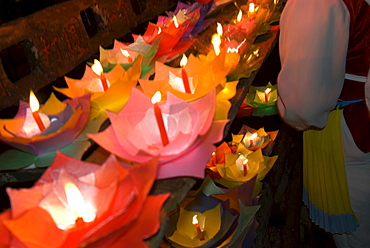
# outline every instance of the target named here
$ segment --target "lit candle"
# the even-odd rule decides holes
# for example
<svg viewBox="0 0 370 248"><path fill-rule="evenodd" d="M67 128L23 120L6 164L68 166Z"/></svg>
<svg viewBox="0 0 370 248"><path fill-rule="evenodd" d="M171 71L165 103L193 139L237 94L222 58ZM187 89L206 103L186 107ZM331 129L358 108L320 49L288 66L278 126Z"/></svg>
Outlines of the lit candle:
<svg viewBox="0 0 370 248"><path fill-rule="evenodd" d="M254 140L257 136L257 133L253 133L250 137L250 146L253 146L254 144Z"/></svg>
<svg viewBox="0 0 370 248"><path fill-rule="evenodd" d="M243 164L243 170L244 174L242 175L246 176L247 174L247 169L248 159L245 159L242 164Z"/></svg>
<svg viewBox="0 0 370 248"><path fill-rule="evenodd" d="M153 96L151 99L151 100L154 105L154 110L156 119L160 133L161 138L163 146L166 146L169 142L169 141L166 129L164 123L162 113L160 108L158 104L161 100L161 94L158 90Z"/></svg>
<svg viewBox="0 0 370 248"><path fill-rule="evenodd" d="M104 91L107 91L108 89L108 84L106 79L103 73L103 69L100 62L96 59L94 59L94 63L91 67L91 68L100 78Z"/></svg>
<svg viewBox="0 0 370 248"><path fill-rule="evenodd" d="M42 133L43 130L45 130L45 126L42 121L39 114L38 109L39 111L39 103L35 95L32 90L30 91L29 104L30 108L34 119L37 124L39 129Z"/></svg>
<svg viewBox="0 0 370 248"><path fill-rule="evenodd" d="M178 20L177 20L176 16L173 16L173 19L172 19L176 28L180 27L179 26Z"/></svg>
<svg viewBox="0 0 370 248"><path fill-rule="evenodd" d="M69 209L74 213L75 217L75 223L84 223L82 222L88 223L94 221L96 217L96 210L90 205L85 203L84 199L81 193L75 184L71 183L72 182L67 182L64 187L65 189L66 196Z"/></svg>
<svg viewBox="0 0 370 248"><path fill-rule="evenodd" d="M133 61L128 51L123 49L120 49L122 54L127 58L129 63L132 63Z"/></svg>
<svg viewBox="0 0 370 248"><path fill-rule="evenodd" d="M248 15L249 19L255 19L256 15L255 3L254 5L254 3L250 3L249 6Z"/></svg>
<svg viewBox="0 0 370 248"><path fill-rule="evenodd" d="M246 155L240 154L236 161L235 160L236 165L240 171L243 171L243 175L245 176L247 175L248 167L248 158L247 160Z"/></svg>
<svg viewBox="0 0 370 248"><path fill-rule="evenodd" d="M266 88L265 92L264 93L265 98L265 102L268 103L269 97L269 92L271 92L271 88Z"/></svg>
<svg viewBox="0 0 370 248"><path fill-rule="evenodd" d="M212 161L215 166L217 163L216 157L216 153L214 152L212 152Z"/></svg>
<svg viewBox="0 0 370 248"><path fill-rule="evenodd" d="M201 241L204 240L204 236L200 227L198 221L197 215L194 215L193 218L192 223L195 227L197 231L198 235L198 236Z"/></svg>
<svg viewBox="0 0 370 248"><path fill-rule="evenodd" d="M188 76L184 67L187 63L187 58L184 53L183 56L180 62L180 66L182 67L182 81L183 79L184 88L186 93L191 93L189 81Z"/></svg>
<svg viewBox="0 0 370 248"><path fill-rule="evenodd" d="M240 23L242 19L242 12L240 9L239 12L237 16L237 23Z"/></svg>
<svg viewBox="0 0 370 248"><path fill-rule="evenodd" d="M217 33L213 34L211 42L213 46L216 56L218 56L221 52L220 48L221 44L221 37L223 33L222 25L219 23L217 23Z"/></svg>

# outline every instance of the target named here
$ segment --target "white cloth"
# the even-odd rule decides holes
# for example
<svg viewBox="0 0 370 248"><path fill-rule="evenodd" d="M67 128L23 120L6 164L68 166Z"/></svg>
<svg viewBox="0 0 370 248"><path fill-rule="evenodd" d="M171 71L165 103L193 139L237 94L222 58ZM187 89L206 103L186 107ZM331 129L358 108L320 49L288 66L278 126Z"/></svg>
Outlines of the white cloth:
<svg viewBox="0 0 370 248"><path fill-rule="evenodd" d="M280 53L282 69L279 75L277 84L279 97L277 105L281 116L283 120L298 130L304 130L313 126L320 128L325 127L329 112L335 107L344 82L346 57L349 35L350 16L346 5L340 0L288 0L280 20ZM360 227L350 235L334 235L337 247L370 247L370 153L363 153L356 146L343 118L342 125L343 144L347 178L351 203L352 208L359 220Z"/></svg>

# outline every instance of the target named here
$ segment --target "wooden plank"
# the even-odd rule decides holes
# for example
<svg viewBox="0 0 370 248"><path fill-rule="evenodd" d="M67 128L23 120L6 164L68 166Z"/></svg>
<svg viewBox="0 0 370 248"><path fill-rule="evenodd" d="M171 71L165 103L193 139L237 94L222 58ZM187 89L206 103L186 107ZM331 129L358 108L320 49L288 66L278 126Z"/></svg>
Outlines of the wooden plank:
<svg viewBox="0 0 370 248"><path fill-rule="evenodd" d="M136 14L129 0L71 0L47 8L28 16L14 20L0 26L0 51L12 48L13 54L7 53L8 57L4 61L0 61L0 109L17 103L20 99L26 100L29 94L30 89L37 90L58 78L63 76L81 63L87 60L94 54L98 52L99 46L107 46L113 43L113 39L118 39L129 32L140 23L147 21L157 16L177 3L173 0L147 0L145 9L142 13ZM11 63L12 58L16 61L16 53L25 57L24 66L30 73L20 78L15 77L16 81L9 78L11 68L6 71L6 67L17 67L16 63Z"/></svg>

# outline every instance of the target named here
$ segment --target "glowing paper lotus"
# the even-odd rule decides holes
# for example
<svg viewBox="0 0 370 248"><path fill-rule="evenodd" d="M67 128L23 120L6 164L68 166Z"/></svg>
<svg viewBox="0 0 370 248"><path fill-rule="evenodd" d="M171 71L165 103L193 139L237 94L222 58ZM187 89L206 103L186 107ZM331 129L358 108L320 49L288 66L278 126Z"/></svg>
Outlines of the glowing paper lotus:
<svg viewBox="0 0 370 248"><path fill-rule="evenodd" d="M239 247L253 222L253 218L259 207L255 206L248 207L243 204L238 197L236 190L224 189L217 187L209 177L206 177L200 189L194 192L190 192L185 200L180 205L180 211L170 216L170 224L166 236L174 247ZM198 222L199 228L204 239L202 240L193 221L194 217ZM252 195L253 187L250 192L243 191L243 197L246 195Z"/></svg>
<svg viewBox="0 0 370 248"><path fill-rule="evenodd" d="M112 156L101 166L73 159L59 153L52 165L31 189L8 189L12 208L0 215L0 247L29 247L33 248L46 247L119 247L123 245L129 247L148 247L142 240L156 233L160 225L159 220L161 207L168 195L147 196L150 190L156 174L156 160L149 163L133 166L125 164L121 164Z"/></svg>
<svg viewBox="0 0 370 248"><path fill-rule="evenodd" d="M120 66L115 66L112 70L107 73L104 73L106 79L110 85L106 91L103 90L100 78L90 67L86 66L85 73L81 79L73 79L65 77L68 87L69 88L54 88L58 91L71 98L78 97L88 93L92 93L91 102L91 110L90 119L97 118L107 118L106 109L117 113L124 106L130 96L131 88L135 86L140 75L141 71L141 64L142 58L135 60L135 63L126 71Z"/></svg>
<svg viewBox="0 0 370 248"><path fill-rule="evenodd" d="M237 146L242 145L248 149L251 150L263 149L264 148L276 137L276 130L275 132L271 132L269 134L265 132L264 128L260 128L258 131L250 128L246 128L241 134L237 134L237 135L232 134L232 145ZM271 138L270 134L273 136Z"/></svg>
<svg viewBox="0 0 370 248"><path fill-rule="evenodd" d="M145 33L141 37L146 43L151 44L155 42L155 41L159 39L159 45L158 50L154 58L164 57L169 58L182 52L189 48L192 45L193 41L183 41L179 42L182 37L190 24L189 20L184 21L181 25L175 19L165 26L155 24L150 22L147 27ZM133 37L136 42L140 36L138 35L134 35L133 33Z"/></svg>
<svg viewBox="0 0 370 248"><path fill-rule="evenodd" d="M269 136L261 128L258 132L261 134L265 134L268 136L260 136L252 139L250 132L245 135L233 135L233 139L232 143L237 146L236 150L229 147L226 143L222 143L216 150L207 164L208 174L212 177L214 181L223 185L226 187L232 188L240 185L250 180L257 175L257 181L261 181L275 162L277 158L277 156L270 157L262 155L261 147L267 145L270 141L269 137L265 143L265 139ZM253 151L248 148L250 145L250 140L254 140L257 145Z"/></svg>
<svg viewBox="0 0 370 248"><path fill-rule="evenodd" d="M246 98L246 103L250 106L254 108L252 115L257 116L263 116L277 114L278 112L276 105L277 97L278 97L277 90L276 86L274 86L270 83L269 82L267 86L257 87L255 86L251 86Z"/></svg>
<svg viewBox="0 0 370 248"><path fill-rule="evenodd" d="M217 103L215 119L226 119L231 105L228 100L234 96L236 92L237 81L229 82L226 83L226 78L222 71L217 71L210 66L203 63L192 55L190 55L187 64L181 68L175 68L167 66L161 63L157 62L155 68L156 73L154 79L155 80L139 80L139 82L143 91L150 96L154 95L155 92L160 91L162 94L165 100L168 92L188 102L196 100L208 94L212 89L217 88ZM190 93L186 93L183 77L183 71L185 71L187 79L189 83Z"/></svg>
<svg viewBox="0 0 370 248"><path fill-rule="evenodd" d="M0 140L24 152L34 155L40 155L52 152L74 142L76 138L81 132L87 123L90 107L90 95L87 95L73 99L69 99L61 102L52 94L45 104L41 107L39 112L43 119L47 119L44 131L40 132L31 113L27 103L21 101L17 115L12 119L6 119L0 120Z"/></svg>
<svg viewBox="0 0 370 248"><path fill-rule="evenodd" d="M220 230L221 226L221 209L219 204L217 206L209 210L202 213L200 212L187 211L187 210L180 208L180 213L179 211L176 229L171 236L168 237L168 240L176 247L200 247L205 246L209 242L215 243L218 240L212 240ZM202 233L203 233L204 239L200 240L198 233L194 224L193 223L193 219L195 215L197 216L199 223L200 228Z"/></svg>
<svg viewBox="0 0 370 248"><path fill-rule="evenodd" d="M171 94L167 94L167 101L158 103L162 116L169 141L169 145L163 146L154 110L154 106L150 98L134 87L130 98L125 107L117 114L109 113L109 117L112 125L102 132L97 134L88 135L101 146L117 156L130 161L143 162L150 160L154 157L159 157L159 165L157 178L166 178L178 176L186 176L203 177L206 162L214 149L213 144L221 140L224 126L229 120L221 120L213 121L215 106L215 90L212 91L204 97L190 103L181 100Z"/></svg>
<svg viewBox="0 0 370 248"><path fill-rule="evenodd" d="M100 57L99 59L102 64L105 72L110 71L116 64L120 64L127 71L135 62L141 56L143 56L141 67L142 67L141 74L140 78L142 78L149 74L150 75L153 69L154 65L152 61L154 57L158 50L159 40L158 40L152 44L149 44L144 41L140 35L137 40L133 43L128 44L115 40L114 44L112 49L105 49L100 46Z"/></svg>

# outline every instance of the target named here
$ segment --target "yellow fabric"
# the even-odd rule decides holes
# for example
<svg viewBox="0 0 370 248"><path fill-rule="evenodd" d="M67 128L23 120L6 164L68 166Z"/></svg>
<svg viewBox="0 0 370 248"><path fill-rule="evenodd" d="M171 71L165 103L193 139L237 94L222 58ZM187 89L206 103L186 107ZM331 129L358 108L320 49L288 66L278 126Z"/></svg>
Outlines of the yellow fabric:
<svg viewBox="0 0 370 248"><path fill-rule="evenodd" d="M326 127L322 131L310 130L304 132L303 169L304 180L303 180L304 186L308 193L311 203L328 214L354 214L351 208L350 203L345 170L343 152L341 133L341 120L342 110L335 110L330 113Z"/></svg>

